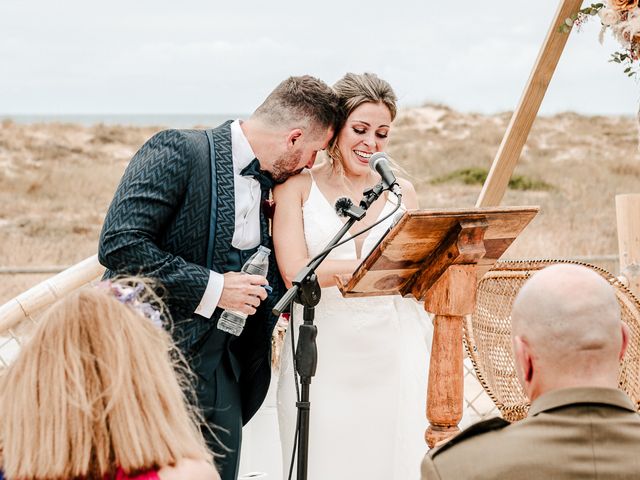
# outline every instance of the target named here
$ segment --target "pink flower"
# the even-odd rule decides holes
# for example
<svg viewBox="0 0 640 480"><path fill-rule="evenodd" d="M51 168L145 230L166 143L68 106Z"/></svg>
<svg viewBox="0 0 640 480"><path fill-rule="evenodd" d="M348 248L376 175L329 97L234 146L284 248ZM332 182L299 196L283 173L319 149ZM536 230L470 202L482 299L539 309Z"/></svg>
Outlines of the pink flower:
<svg viewBox="0 0 640 480"><path fill-rule="evenodd" d="M616 24L620 19L620 15L617 11L610 8L602 8L598 13L602 24L607 26L611 26Z"/></svg>
<svg viewBox="0 0 640 480"><path fill-rule="evenodd" d="M611 8L617 11L628 11L638 7L639 0L609 0Z"/></svg>

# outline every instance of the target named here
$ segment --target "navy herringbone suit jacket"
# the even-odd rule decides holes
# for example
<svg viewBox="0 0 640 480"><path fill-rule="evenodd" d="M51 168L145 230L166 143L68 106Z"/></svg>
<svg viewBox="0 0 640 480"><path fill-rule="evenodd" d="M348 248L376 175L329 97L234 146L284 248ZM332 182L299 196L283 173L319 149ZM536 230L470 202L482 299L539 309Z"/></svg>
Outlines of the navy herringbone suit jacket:
<svg viewBox="0 0 640 480"><path fill-rule="evenodd" d="M157 280L167 291L165 299L174 323L174 338L200 376L209 380L222 358L208 358L206 362L193 362L195 352L206 336L223 334L214 326L222 310L217 308L212 318L205 318L194 313L205 291L209 276L209 270L222 271L215 261L224 261L231 244L235 222L233 175L229 121L217 128L209 131L185 130L167 130L156 134L136 153L126 170L108 211L100 237L99 260L108 269L105 277L123 274L141 274ZM271 313L271 309L285 290L272 254L270 261L268 279L274 291L261 305L256 314L248 318L244 333L234 341L233 352L242 368L240 378L243 424L247 423L264 400L270 381L270 357L271 335L277 319ZM272 248L271 238L262 238L262 244ZM261 213L263 232L266 220Z"/></svg>

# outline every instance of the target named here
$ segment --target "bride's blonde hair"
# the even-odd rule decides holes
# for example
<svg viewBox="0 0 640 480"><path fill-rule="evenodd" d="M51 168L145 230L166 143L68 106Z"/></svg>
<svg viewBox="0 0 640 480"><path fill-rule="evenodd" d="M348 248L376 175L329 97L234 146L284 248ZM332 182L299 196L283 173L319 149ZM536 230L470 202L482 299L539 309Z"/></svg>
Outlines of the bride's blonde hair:
<svg viewBox="0 0 640 480"><path fill-rule="evenodd" d="M196 415L185 401L186 379L173 368L180 362L169 334L133 308L116 299L109 289L87 287L69 295L52 306L41 320L34 334L0 379L0 467L8 479L110 479L118 466L126 472L139 472L174 464L184 458L212 460L203 438Z"/></svg>
<svg viewBox="0 0 640 480"><path fill-rule="evenodd" d="M392 122L395 118L397 113L397 97L389 83L372 73L366 73L360 74L348 73L332 86L339 98L339 106L341 114L341 121L326 151L334 170L342 169L342 159L337 142L338 134L343 127L346 120L353 111L364 103L383 103L389 110Z"/></svg>

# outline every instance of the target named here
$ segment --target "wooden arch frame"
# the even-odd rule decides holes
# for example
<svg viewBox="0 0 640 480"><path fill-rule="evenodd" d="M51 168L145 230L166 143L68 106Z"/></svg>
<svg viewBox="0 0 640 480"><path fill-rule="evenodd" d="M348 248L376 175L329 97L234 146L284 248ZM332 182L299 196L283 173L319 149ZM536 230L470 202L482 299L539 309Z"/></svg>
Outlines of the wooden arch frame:
<svg viewBox="0 0 640 480"><path fill-rule="evenodd" d="M512 117L475 206L479 207L496 206L500 204L528 136L556 67L569 37L569 33L560 33L559 28L565 21L580 9L583 0L560 0L559 5L529 78L522 96Z"/></svg>

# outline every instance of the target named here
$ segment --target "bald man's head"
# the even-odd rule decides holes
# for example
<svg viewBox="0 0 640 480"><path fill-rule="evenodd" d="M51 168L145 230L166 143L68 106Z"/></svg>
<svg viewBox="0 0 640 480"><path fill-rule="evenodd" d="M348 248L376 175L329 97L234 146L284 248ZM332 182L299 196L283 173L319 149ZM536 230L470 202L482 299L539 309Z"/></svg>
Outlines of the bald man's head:
<svg viewBox="0 0 640 480"><path fill-rule="evenodd" d="M528 280L517 295L512 312L512 334L518 373L523 386L532 400L540 394L552 389L575 386L616 386L618 364L626 344L626 331L620 319L620 309L613 287L602 277L588 268L574 265L563 264L544 268Z"/></svg>

